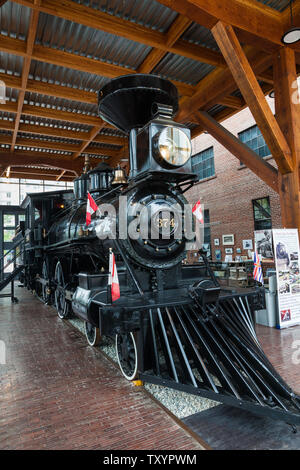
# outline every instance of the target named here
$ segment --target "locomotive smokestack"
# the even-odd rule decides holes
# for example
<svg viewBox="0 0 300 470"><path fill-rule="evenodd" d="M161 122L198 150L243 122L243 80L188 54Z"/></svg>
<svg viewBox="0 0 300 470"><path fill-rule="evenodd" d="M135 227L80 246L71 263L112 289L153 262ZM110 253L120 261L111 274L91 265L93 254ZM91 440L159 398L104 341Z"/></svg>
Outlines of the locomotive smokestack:
<svg viewBox="0 0 300 470"><path fill-rule="evenodd" d="M149 121L153 119L153 108L160 106L171 116L175 114L178 110L178 96L177 89L171 82L156 75L140 74L133 74L120 77L112 80L108 83L99 91L98 98L98 108L100 117L125 133L129 134L132 129L136 129L144 127Z"/></svg>

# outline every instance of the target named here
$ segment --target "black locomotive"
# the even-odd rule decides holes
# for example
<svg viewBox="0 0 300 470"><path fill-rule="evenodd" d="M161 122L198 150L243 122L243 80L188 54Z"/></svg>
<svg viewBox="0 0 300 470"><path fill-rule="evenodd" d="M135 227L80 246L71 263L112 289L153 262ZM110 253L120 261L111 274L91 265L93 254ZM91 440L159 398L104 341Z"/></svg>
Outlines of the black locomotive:
<svg viewBox="0 0 300 470"><path fill-rule="evenodd" d="M24 284L35 292L46 303L53 302L60 318L64 319L74 314L84 320L87 340L94 347L104 335L115 337L118 360L122 372L127 379L132 380L138 377L142 380L161 384L293 422L299 422L300 401L271 366L260 347L255 332L253 319L254 311L263 306L264 292L259 288L241 293L220 287L202 251L202 264L193 266L183 264L187 241L186 226L181 222L192 218L191 212L184 212L187 202L183 193L196 181L191 166L191 145L189 128L172 120L178 108L177 89L168 81L152 75L131 75L112 80L99 91L99 114L104 119L129 135L130 173L127 180L121 169L113 169L102 163L74 180L74 190L28 195L22 205L27 211L27 225L18 237L23 239ZM112 303L108 286L109 270L109 256L111 249L115 254L121 294L119 299ZM90 225L86 225L87 190L100 208Z"/></svg>

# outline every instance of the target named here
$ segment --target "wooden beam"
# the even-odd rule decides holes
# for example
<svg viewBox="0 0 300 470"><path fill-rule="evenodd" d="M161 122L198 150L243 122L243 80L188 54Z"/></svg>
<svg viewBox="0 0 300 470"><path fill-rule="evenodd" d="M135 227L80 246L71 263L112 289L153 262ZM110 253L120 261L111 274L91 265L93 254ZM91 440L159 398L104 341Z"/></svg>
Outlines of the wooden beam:
<svg viewBox="0 0 300 470"><path fill-rule="evenodd" d="M22 71L21 84L22 89L19 94L18 99L17 107L17 111L15 119L15 127L13 133L11 145L11 151L13 152L16 141L24 100L25 96L25 92L30 69L31 59L37 28L39 15L39 11L32 10L31 13L28 31L26 46L26 56L24 59L23 67ZM35 5L39 6L40 0L34 0Z"/></svg>
<svg viewBox="0 0 300 470"><path fill-rule="evenodd" d="M281 173L285 173L293 171L293 164L291 156L291 151L281 130L270 108L258 83L254 73L238 40L232 26L219 22L213 27L212 32L239 88L255 119L276 162Z"/></svg>
<svg viewBox="0 0 300 470"><path fill-rule="evenodd" d="M101 126L96 126L90 131L89 140L84 142L83 142L78 151L75 152L72 158L75 159L79 157L84 151L87 152L87 150L88 146L99 133L101 130L103 126L103 125Z"/></svg>
<svg viewBox="0 0 300 470"><path fill-rule="evenodd" d="M191 25L192 21L188 18L182 15L178 15L170 27L168 31L165 35L166 37L166 45L171 46L177 41L187 28ZM158 63L165 55L165 51L160 49L154 48L152 50L144 60L142 64L139 67L137 71L139 73L150 73Z"/></svg>
<svg viewBox="0 0 300 470"><path fill-rule="evenodd" d="M0 149L0 164L4 169L8 166L17 165L35 165L39 166L44 165L50 168L53 167L58 168L61 170L75 171L78 175L82 170L83 164L82 160L75 161L71 161L69 157L67 158L63 156L55 154L51 154L44 152L38 152L15 150L14 152L10 152Z"/></svg>
<svg viewBox="0 0 300 470"><path fill-rule="evenodd" d="M58 181L63 177L66 172L64 169L57 177L56 180Z"/></svg>
<svg viewBox="0 0 300 470"><path fill-rule="evenodd" d="M103 147L104 148L94 147L89 147L89 145L93 140L90 136L90 140L82 143L84 144L78 145L71 144L64 142L59 142L44 140L17 137L15 144L17 146L32 148L45 149L52 150L56 150L60 152L70 152L76 154L76 159L84 151L85 153L103 156L117 157L120 153L120 149L114 149ZM4 144L11 145L12 137L8 135L0 135L0 144Z"/></svg>
<svg viewBox="0 0 300 470"><path fill-rule="evenodd" d="M59 128L32 124L28 124L20 123L19 128L19 132L39 135L43 137L60 137L65 139L69 139L79 141L90 141L90 132L75 131ZM122 147L125 146L127 147L127 138L125 137L110 135L103 134L99 134L94 138L93 142L96 142L106 144L110 144ZM5 130L13 131L14 127L14 122L8 120L0 119L0 129Z"/></svg>
<svg viewBox="0 0 300 470"><path fill-rule="evenodd" d="M299 181L300 149L300 106L296 92L297 75L294 50L288 48L283 48L275 58L274 70L275 86L275 110L277 119L282 130L285 135L291 149L294 171L287 174L283 174L279 176L279 189L281 209L282 225L287 228L298 228L300 236L300 186Z"/></svg>
<svg viewBox="0 0 300 470"><path fill-rule="evenodd" d="M272 44L280 46L283 32L283 25L282 18L279 12L271 8L256 1L244 0L216 0L212 1L204 0L159 0L159 2L187 16L202 25L212 29L219 20L237 28L256 38L259 48L259 42L267 41Z"/></svg>
<svg viewBox="0 0 300 470"><path fill-rule="evenodd" d="M216 69L205 77L196 85L194 94L191 98L180 101L180 109L176 119L181 122L188 121L190 116L196 111L200 109L208 110L226 96L234 92L237 87L236 83L229 69L224 70L220 69ZM267 69L272 65L273 61L272 57L262 53L257 53L257 51L252 48L247 48L248 58L254 71L258 73Z"/></svg>
<svg viewBox="0 0 300 470"><path fill-rule="evenodd" d="M66 111L62 111L55 109L40 106L30 105L24 105L22 109L22 114L31 116L40 117L47 119L51 119L59 121L76 123L83 124L90 126L99 126L103 122L101 118L96 116L87 115L87 114ZM0 104L0 111L4 111L16 114L17 112L17 104L12 102L8 102L5 104Z"/></svg>
<svg viewBox="0 0 300 470"><path fill-rule="evenodd" d="M36 60L60 66L67 67L74 70L81 71L98 75L102 77L113 78L123 75L132 74L137 72L133 69L111 64L105 62L71 53L40 45L35 45L33 49L31 57ZM10 38L0 35L0 50L13 54L28 57L27 52L24 53L23 41L14 38ZM177 87L181 96L191 96L194 90L192 86L176 80L171 80ZM50 95L55 93L55 87L58 87L57 91L64 94L65 91L69 96L71 92L61 89L67 87L60 87L57 84L49 87ZM39 85L33 84L34 80L32 80L29 85L39 88L42 92L46 90L42 83ZM77 99L73 96L66 99L74 99L79 102L80 100L77 92ZM87 92L82 95L88 97ZM1 40L3 36L4 41ZM13 79L16 84L17 81Z"/></svg>
<svg viewBox="0 0 300 470"><path fill-rule="evenodd" d="M214 120L220 123L226 120L235 115L247 107L246 102L243 107L240 109L225 108L214 115ZM191 132L191 135L192 139L193 139L203 133L205 129L201 125L197 125L199 126L193 128ZM264 95L269 94L273 87L272 85L264 84L262 88ZM194 117L193 121L196 122L198 121L197 117L194 115L192 116Z"/></svg>
<svg viewBox="0 0 300 470"><path fill-rule="evenodd" d="M235 96L229 95L226 96L218 100L218 104L219 104L235 109L239 109L239 110L245 105L245 101L241 98Z"/></svg>
<svg viewBox="0 0 300 470"><path fill-rule="evenodd" d="M167 44L167 35L155 30L107 13L67 0L43 0L39 7L34 6L32 1L28 0L15 0L16 2L36 9L47 14L60 17L91 28L109 33L159 49L163 51L185 56L192 59L215 65L219 58L222 61L220 54L207 48L189 43L188 41L180 41L178 45L176 41L172 46Z"/></svg>
<svg viewBox="0 0 300 470"><path fill-rule="evenodd" d="M46 173L42 174L33 173L32 170L26 171L13 170L10 175L10 178L22 179L26 179L26 178L34 180L56 181L56 175ZM61 179L65 181L72 182L76 176L72 175L64 175L63 179ZM53 191L57 189L54 184L53 186Z"/></svg>
<svg viewBox="0 0 300 470"><path fill-rule="evenodd" d="M225 128L211 117L207 112L199 112L195 113L199 123L219 142L230 152L234 155L269 186L277 192L279 191L278 186L278 173L275 168L260 157L253 151Z"/></svg>

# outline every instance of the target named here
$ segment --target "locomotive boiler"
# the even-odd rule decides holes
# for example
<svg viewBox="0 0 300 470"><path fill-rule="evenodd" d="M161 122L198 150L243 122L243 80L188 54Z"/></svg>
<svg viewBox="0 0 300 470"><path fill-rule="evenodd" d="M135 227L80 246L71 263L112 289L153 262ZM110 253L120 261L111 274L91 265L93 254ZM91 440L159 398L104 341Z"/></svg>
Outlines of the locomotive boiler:
<svg viewBox="0 0 300 470"><path fill-rule="evenodd" d="M300 422L300 400L277 373L264 355L256 336L253 318L255 310L264 306L264 294L261 288L239 291L221 288L211 269L204 252L200 250L202 264L189 266L183 263L187 246L194 232L192 213L183 193L197 181L191 166L191 139L188 127L173 120L178 108L177 88L169 81L153 75L137 74L114 79L100 90L98 103L100 117L127 134L129 139L130 171L126 180L120 169L114 169L103 163L90 170L86 167L82 175L74 180L74 190L28 195L23 204L27 211L27 226L24 232L24 283L46 303L53 302L60 318L65 319L74 314L84 321L87 340L91 346L96 346L106 334L115 338L117 358L123 375L130 380L137 379L160 384L291 422ZM109 257L112 250L115 256L120 286L120 298L112 302L109 281ZM86 226L86 211L87 191L91 194L99 207L90 224Z"/></svg>

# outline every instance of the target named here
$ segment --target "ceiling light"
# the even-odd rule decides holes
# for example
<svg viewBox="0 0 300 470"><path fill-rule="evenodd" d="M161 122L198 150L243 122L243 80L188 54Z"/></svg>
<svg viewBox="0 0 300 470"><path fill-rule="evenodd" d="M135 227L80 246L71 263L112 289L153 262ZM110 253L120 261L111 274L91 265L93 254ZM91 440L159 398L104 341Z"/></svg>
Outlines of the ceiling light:
<svg viewBox="0 0 300 470"><path fill-rule="evenodd" d="M282 43L286 45L294 44L300 40L300 27L294 27L293 22L293 13L292 6L293 0L290 0L290 12L291 22L291 26L283 35L281 39Z"/></svg>

